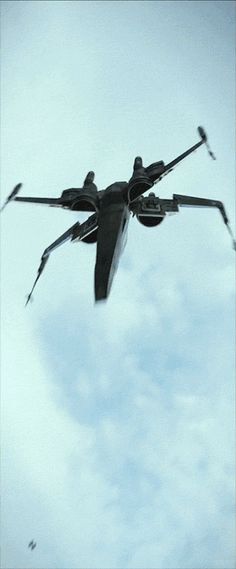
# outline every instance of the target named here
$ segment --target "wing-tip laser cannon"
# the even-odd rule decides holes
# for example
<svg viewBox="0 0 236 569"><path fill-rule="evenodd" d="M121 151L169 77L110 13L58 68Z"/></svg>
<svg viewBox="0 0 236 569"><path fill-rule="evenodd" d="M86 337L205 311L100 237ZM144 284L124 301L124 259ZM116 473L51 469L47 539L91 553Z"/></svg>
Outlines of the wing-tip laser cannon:
<svg viewBox="0 0 236 569"><path fill-rule="evenodd" d="M0 213L5 208L8 203L15 199L16 196L20 190L22 186L22 183L18 183L14 188L8 197L5 201L3 205L0 209Z"/></svg>
<svg viewBox="0 0 236 569"><path fill-rule="evenodd" d="M71 188L64 190L59 198L37 197L21 197L17 195L22 186L21 182L17 184L6 200L1 209L2 211L9 202L18 202L45 205L67 209L78 212L93 212L84 223L77 222L44 250L35 281L26 301L26 306L32 299L32 293L43 271L51 253L58 247L69 240L74 243L82 241L88 244L96 243L96 259L94 275L94 284L95 302L108 299L114 276L117 269L120 257L124 249L127 237L127 230L131 214L137 218L139 222L147 227L156 227L171 213L177 213L182 206L193 207L214 207L218 208L232 240L234 250L236 250L236 242L223 203L219 200L174 194L171 199L163 199L156 196L151 190L153 186L169 173L184 159L205 143L211 159L216 160L215 156L210 148L206 132L203 127L199 126L198 131L200 140L166 165L162 160L144 167L142 158L138 155L134 161L132 177L127 181L121 181L113 183L99 192L94 182L95 176L94 171L89 171L81 188ZM144 196L148 190L150 195Z"/></svg>

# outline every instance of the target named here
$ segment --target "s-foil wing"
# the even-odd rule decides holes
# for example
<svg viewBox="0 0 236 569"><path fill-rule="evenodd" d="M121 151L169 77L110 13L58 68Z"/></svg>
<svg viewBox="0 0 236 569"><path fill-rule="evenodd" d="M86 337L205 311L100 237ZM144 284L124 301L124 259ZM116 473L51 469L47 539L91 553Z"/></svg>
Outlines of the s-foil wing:
<svg viewBox="0 0 236 569"><path fill-rule="evenodd" d="M92 214L85 222L81 224L78 222L76 223L64 233L56 240L44 250L38 270L37 275L32 288L27 298L25 306L32 298L32 294L37 282L43 271L51 253L58 247L64 243L69 240L79 240L81 241L85 239L94 231L97 229L97 214Z"/></svg>
<svg viewBox="0 0 236 569"><path fill-rule="evenodd" d="M205 144L207 148L208 152L212 159L216 159L214 155L209 146L209 145L206 133L202 126L198 126L198 132L200 136L201 140L197 143L192 146L173 160L166 165L162 162L156 162L150 165L146 168L146 172L153 183L156 183L162 179L162 177L166 175L171 172L178 163L195 151L203 144Z"/></svg>
<svg viewBox="0 0 236 569"><path fill-rule="evenodd" d="M218 200L214 200L212 199L181 195L177 194L173 194L173 198L174 202L180 206L191 207L214 207L218 208L222 216L223 220L230 235L232 240L233 249L236 250L236 243L225 208L222 202Z"/></svg>

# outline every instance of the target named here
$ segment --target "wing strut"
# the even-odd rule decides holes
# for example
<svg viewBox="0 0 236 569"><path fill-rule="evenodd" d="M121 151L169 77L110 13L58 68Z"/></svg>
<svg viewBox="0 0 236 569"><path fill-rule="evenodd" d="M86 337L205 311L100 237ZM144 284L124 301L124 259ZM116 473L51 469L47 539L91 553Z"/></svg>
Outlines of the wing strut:
<svg viewBox="0 0 236 569"><path fill-rule="evenodd" d="M80 224L78 221L76 224L75 224L63 234L55 241L49 246L46 248L42 255L40 264L38 270L37 276L35 280L32 288L27 298L25 305L26 306L31 299L32 301L32 294L35 287L44 269L49 257L50 253L55 249L61 245L73 236L75 230L79 228Z"/></svg>
<svg viewBox="0 0 236 569"><path fill-rule="evenodd" d="M217 200L187 196L177 194L173 194L173 199L179 206L208 207L217 207L221 214L224 222L231 237L232 241L233 249L236 250L236 240L235 240L225 208L222 202Z"/></svg>
<svg viewBox="0 0 236 569"><path fill-rule="evenodd" d="M68 240L75 241L81 241L97 229L97 214L92 214L85 222L81 224L77 222L56 240L52 244L47 247L43 253L37 275L32 288L27 298L25 307L32 298L32 294L37 282L43 271L50 255L54 250Z"/></svg>

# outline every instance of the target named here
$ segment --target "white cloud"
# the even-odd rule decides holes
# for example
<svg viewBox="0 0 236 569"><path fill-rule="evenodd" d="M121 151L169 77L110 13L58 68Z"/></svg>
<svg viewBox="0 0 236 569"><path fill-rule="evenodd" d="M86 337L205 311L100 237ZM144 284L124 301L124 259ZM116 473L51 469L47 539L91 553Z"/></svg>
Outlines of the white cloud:
<svg viewBox="0 0 236 569"><path fill-rule="evenodd" d="M17 545L21 541L20 560L17 551L7 552L12 567L32 567L32 560L38 561L24 550L32 533L39 542L37 553L41 563L55 562L54 550L60 567L81 567L88 564L92 567L117 567L124 559L127 567L143 567L144 557L149 567L167 567L174 568L177 552L180 560L190 539L192 546L217 535L219 525L224 518L225 529L220 554L224 560L224 548L231 549L230 526L230 509L232 485L232 443L229 436L232 431L230 388L227 378L223 400L217 376L222 371L216 367L224 356L224 344L218 351L217 358L208 371L215 377L215 391L213 396L208 377L204 377L204 361L195 372L200 382L206 381L198 393L194 376L188 377L186 368L179 372L180 386L174 369L167 379L168 389L160 378L158 370L151 369L146 359L146 370L140 367L140 354L131 354L122 347L119 367L113 367L113 359L103 367L98 344L91 355L95 375L88 377L88 388L86 392L86 378L78 367L74 402L78 412L71 417L63 407L63 386L60 382L56 384L46 361L40 363L40 350L34 348L34 334L31 339L14 304L5 327L8 335L8 346L14 346L14 362L12 358L12 349L5 348L8 381L3 386L3 405L8 411L3 434L6 442L6 470L14 472L17 464L19 486L13 473L7 486L14 497L14 504L6 497L8 523L12 529L14 511L20 511L24 502L23 525L17 531ZM85 402L99 414L89 425L82 413ZM114 349L113 338L106 337L107 350L112 354ZM100 320L101 334L108 323ZM135 334L142 328L139 323L133 330ZM170 389L170 381L174 381L175 389ZM59 362L66 355L58 353ZM162 375L166 376L165 367L163 363ZM11 328L14 314L15 329ZM195 551L193 559L200 559ZM110 306L110 317L115 316ZM202 568L207 557L202 557ZM218 568L213 556L213 567ZM50 344L48 350L50 361Z"/></svg>

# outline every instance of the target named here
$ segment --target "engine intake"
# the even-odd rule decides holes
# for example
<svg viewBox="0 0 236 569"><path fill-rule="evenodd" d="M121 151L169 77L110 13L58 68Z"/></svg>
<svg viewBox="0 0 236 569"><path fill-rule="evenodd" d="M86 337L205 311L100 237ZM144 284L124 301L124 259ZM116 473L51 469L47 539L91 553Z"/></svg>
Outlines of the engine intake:
<svg viewBox="0 0 236 569"><path fill-rule="evenodd" d="M99 207L98 204L98 199L96 195L91 195L81 191L81 195L76 197L72 203L71 209L77 211L87 211L98 212Z"/></svg>

